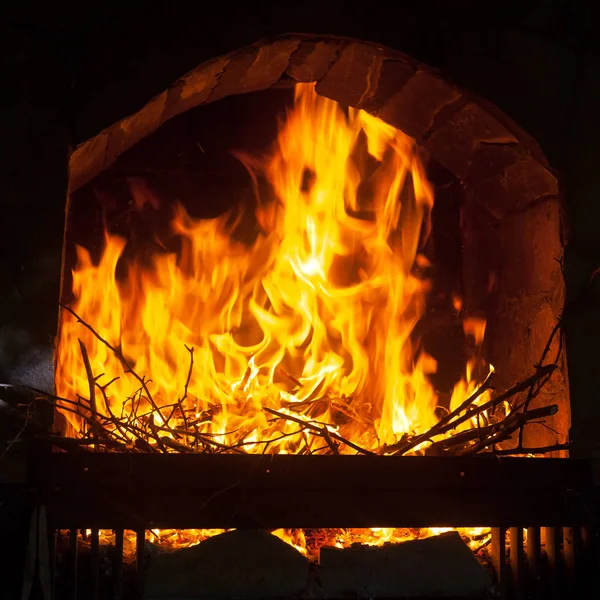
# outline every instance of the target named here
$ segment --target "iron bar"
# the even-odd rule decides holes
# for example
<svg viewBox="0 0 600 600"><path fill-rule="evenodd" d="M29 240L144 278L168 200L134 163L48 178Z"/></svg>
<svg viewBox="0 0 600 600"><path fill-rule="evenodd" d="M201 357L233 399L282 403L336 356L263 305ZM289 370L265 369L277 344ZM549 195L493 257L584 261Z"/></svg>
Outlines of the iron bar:
<svg viewBox="0 0 600 600"><path fill-rule="evenodd" d="M68 565L67 571L68 575L68 596L70 600L77 600L78 592L78 530L72 527L69 531L69 538Z"/></svg>
<svg viewBox="0 0 600 600"><path fill-rule="evenodd" d="M524 542L523 529L520 527L511 527L509 530L509 554L511 575L512 591L515 598L520 599L524 597Z"/></svg>
<svg viewBox="0 0 600 600"><path fill-rule="evenodd" d="M144 559L145 555L145 529L141 529L136 532L136 585L139 597L141 597L144 589L145 569Z"/></svg>
<svg viewBox="0 0 600 600"><path fill-rule="evenodd" d="M541 598L540 579L540 556L541 552L540 531L539 527L529 527L527 530L526 549L527 561L527 569L529 578L530 596L533 598Z"/></svg>
<svg viewBox="0 0 600 600"><path fill-rule="evenodd" d="M502 597L505 597L507 585L506 558L506 528L500 527L494 527L491 532L492 536L492 562L498 583L498 587L501 592Z"/></svg>
<svg viewBox="0 0 600 600"><path fill-rule="evenodd" d="M560 528L554 527L544 527L544 542L547 572L546 583L547 596L550 598L559 598L559 588L561 581L561 532Z"/></svg>
<svg viewBox="0 0 600 600"><path fill-rule="evenodd" d="M122 600L123 596L123 560L124 538L124 529L115 529L115 550L113 567L114 577L114 594L113 596L114 600Z"/></svg>
<svg viewBox="0 0 600 600"><path fill-rule="evenodd" d="M95 528L91 530L90 543L90 564L91 576L90 580L91 586L91 596L92 600L99 600L100 572L99 536L99 530Z"/></svg>

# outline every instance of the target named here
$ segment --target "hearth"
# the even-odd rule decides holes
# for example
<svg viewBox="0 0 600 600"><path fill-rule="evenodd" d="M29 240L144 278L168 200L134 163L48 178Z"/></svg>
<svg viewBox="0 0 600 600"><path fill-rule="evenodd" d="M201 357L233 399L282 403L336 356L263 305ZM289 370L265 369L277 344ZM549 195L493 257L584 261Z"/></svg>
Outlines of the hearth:
<svg viewBox="0 0 600 600"><path fill-rule="evenodd" d="M536 142L497 109L404 55L372 44L340 38L292 35L260 43L199 66L137 112L78 147L72 156L65 236L55 395L36 389L38 406L56 408L53 432L31 424L36 443L25 490L14 490L13 499L33 502L31 555L47 566L47 549L39 545L47 527L59 541L68 529L68 558L57 590L78 597L77 553L83 536L89 544L89 580L83 587L100 597L100 529L115 530L111 594L124 598L123 551L128 539L136 539L137 572L130 585L141 592L149 529L490 528L489 553L501 592L517 596L556 588L566 595L591 554L592 478L589 462L566 459L570 416L566 367L558 324L565 299L561 268L564 229L557 181Z"/></svg>

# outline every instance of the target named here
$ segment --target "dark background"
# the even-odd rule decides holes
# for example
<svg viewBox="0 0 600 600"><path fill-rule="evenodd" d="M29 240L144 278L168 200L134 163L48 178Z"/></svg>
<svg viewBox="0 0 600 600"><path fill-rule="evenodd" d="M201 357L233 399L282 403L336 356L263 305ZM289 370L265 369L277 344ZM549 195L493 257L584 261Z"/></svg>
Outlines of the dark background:
<svg viewBox="0 0 600 600"><path fill-rule="evenodd" d="M67 150L138 109L180 76L205 60L270 35L294 31L345 35L387 44L443 71L456 83L473 90L495 103L539 142L560 179L568 208L570 237L565 264L569 293L576 296L600 260L600 186L598 138L600 133L600 41L596 3L592 0L506 0L500 3L423 1L387 3L375 1L307 0L300 2L191 3L175 2L26 3L10 7L2 22L3 91L1 98L0 245L0 381L33 380L41 385L51 377L49 344L54 334L65 195ZM573 439L583 447L593 442L600 419L600 404L596 399L596 373L600 365L600 301L592 294L567 324L569 365L573 402Z"/></svg>
<svg viewBox="0 0 600 600"><path fill-rule="evenodd" d="M600 262L600 38L596 0L505 0L498 2L300 0L287 2L273 0L238 2L146 2L12 3L2 9L0 39L2 50L0 145L0 381L25 381L42 386L51 382L51 347L56 321L67 174L67 151L140 107L187 71L210 58L271 35L292 31L344 35L386 44L442 70L451 80L487 98L510 116L538 141L559 177L568 210L570 237L564 266L570 297L578 294ZM579 454L600 453L596 440L600 419L597 385L600 368L600 293L590 293L566 324L573 419L572 436Z"/></svg>

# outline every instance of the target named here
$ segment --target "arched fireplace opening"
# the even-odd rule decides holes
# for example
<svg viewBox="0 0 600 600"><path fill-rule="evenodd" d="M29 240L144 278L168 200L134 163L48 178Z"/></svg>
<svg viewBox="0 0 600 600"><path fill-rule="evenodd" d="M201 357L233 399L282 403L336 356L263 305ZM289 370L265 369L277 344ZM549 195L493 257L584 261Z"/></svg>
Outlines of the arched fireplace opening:
<svg viewBox="0 0 600 600"><path fill-rule="evenodd" d="M258 44L201 65L146 105L142 110L109 128L79 147L72 156L67 220L62 301L70 302L70 270L74 265L73 244L100 247L106 216L124 236L135 222L142 223L156 202L154 224L164 230L171 209L169 198L178 197L191 212L204 217L217 215L244 196L252 197L252 182L241 162L231 154L232 148L254 154L266 151L278 133L276 117L292 104L295 84L314 84L317 94L374 115L413 138L437 197L432 215L433 227L428 246L434 268L435 294L430 294L427 312L417 329L439 366L436 384L445 393L455 381L458 366L467 351L460 320L444 301L435 305L434 296L459 297L461 317L484 317L487 323L483 354L495 368L495 385L502 390L529 376L543 358L558 356L560 341L556 335L549 349L545 347L560 315L564 297L561 267L564 228L558 184L536 142L491 104L451 84L438 73L400 53L365 42L322 36L291 35ZM520 441L526 449L559 445L568 439L569 405L565 361L561 355L559 368L528 407L535 408L556 404L559 412L548 417L544 425L527 426ZM146 223L129 235L154 236Z"/></svg>

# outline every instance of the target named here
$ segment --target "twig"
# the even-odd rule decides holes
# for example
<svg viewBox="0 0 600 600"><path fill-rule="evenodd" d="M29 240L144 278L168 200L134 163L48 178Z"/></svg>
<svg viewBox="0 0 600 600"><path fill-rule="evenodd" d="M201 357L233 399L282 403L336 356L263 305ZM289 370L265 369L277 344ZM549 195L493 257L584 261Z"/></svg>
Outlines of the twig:
<svg viewBox="0 0 600 600"><path fill-rule="evenodd" d="M126 371L130 373L140 383L146 394L148 400L156 412L160 412L147 386L145 379L137 374L121 352L103 337L89 324L85 321L72 309L63 303L59 303L60 306L71 314L101 342L113 352L113 353L122 364Z"/></svg>
<svg viewBox="0 0 600 600"><path fill-rule="evenodd" d="M570 449L572 445L571 443L564 443L562 444L556 444L547 446L532 448L525 448L521 446L518 446L514 448L495 451L493 454L497 456L532 454L545 454L551 452Z"/></svg>
<svg viewBox="0 0 600 600"><path fill-rule="evenodd" d="M299 388L303 388L304 387L302 383L292 375L280 367L277 371L286 377Z"/></svg>
<svg viewBox="0 0 600 600"><path fill-rule="evenodd" d="M414 438L408 442L402 442L400 447L391 453L401 455L411 450L423 442L445 431L449 424L468 407L490 387L494 372L491 368L489 372L481 386L455 409L444 417L426 432ZM386 450L388 453L393 446L388 446ZM450 427L452 430L454 427Z"/></svg>
<svg viewBox="0 0 600 600"><path fill-rule="evenodd" d="M325 426L318 426L311 422L271 409L267 407L263 407L263 410L283 420L289 420L304 426L316 432L325 439L325 434L323 430L327 427ZM359 453L369 455L375 455L375 453L361 447L348 440L336 433L328 430L327 432L330 437L355 450Z"/></svg>
<svg viewBox="0 0 600 600"><path fill-rule="evenodd" d="M549 416L545 413L555 414L554 406L550 407L542 407L541 412L540 409L519 413L514 411L501 421L478 429L470 429L457 434L434 443L425 450L425 455L452 455L456 453L453 449L477 440L482 448L487 447L484 443L493 435L501 431L506 431L507 426L512 433L515 429L515 423L520 432L524 424L538 423L543 425L545 423L534 421L542 416ZM492 445L499 442L498 438L494 438L491 443ZM518 409L525 405L523 404Z"/></svg>
<svg viewBox="0 0 600 600"><path fill-rule="evenodd" d="M95 412L97 412L96 402L95 397L95 382L96 380L93 375L89 358L86 347L82 340L78 338L81 353L87 377L88 381L89 391L89 400L91 409Z"/></svg>
<svg viewBox="0 0 600 600"><path fill-rule="evenodd" d="M459 456L467 456L475 454L481 450L491 445L500 443L508 438L520 427L527 422L533 420L553 415L558 411L558 406L554 404L552 405L531 410L524 413L515 413L497 425L497 431L479 442L458 453Z"/></svg>
<svg viewBox="0 0 600 600"><path fill-rule="evenodd" d="M441 434L453 429L464 422L481 413L494 408L503 402L527 389L533 384L551 374L557 369L557 365L551 364L541 368L533 375L516 384L503 393L484 404L473 407L467 412L442 428L437 434Z"/></svg>
<svg viewBox="0 0 600 600"><path fill-rule="evenodd" d="M172 412L167 420L169 423L175 412L175 408L179 407L184 425L184 429L188 429L187 418L185 414L185 409L183 403L187 398L188 394L188 389L191 378L192 373L194 364L194 348L184 344L184 346L190 354L190 363L185 384L184 385L184 392L182 397L178 399Z"/></svg>

